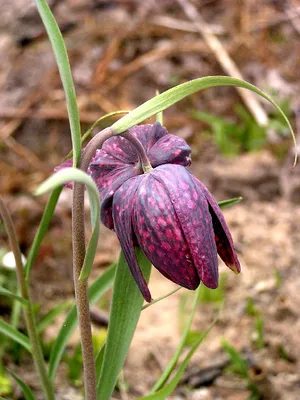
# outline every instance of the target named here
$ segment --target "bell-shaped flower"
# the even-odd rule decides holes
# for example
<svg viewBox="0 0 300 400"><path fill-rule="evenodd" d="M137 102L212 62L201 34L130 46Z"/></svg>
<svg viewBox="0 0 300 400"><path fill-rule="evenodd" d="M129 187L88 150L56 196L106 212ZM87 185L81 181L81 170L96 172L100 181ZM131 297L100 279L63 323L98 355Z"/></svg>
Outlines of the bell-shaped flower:
<svg viewBox="0 0 300 400"><path fill-rule="evenodd" d="M134 246L139 246L154 266L166 277L177 284L189 289L196 289L201 282L209 288L216 288L218 284L218 254L227 266L235 272L240 272L240 267L231 236L220 208L206 187L185 168L191 164L191 149L183 139L170 134L159 123L152 125L136 126L129 131L141 141L153 169L144 175L136 148L125 138L118 136L108 139L92 160L88 171L95 181L101 196L101 221L109 228L115 230L131 272L146 301L151 301L150 293L135 256Z"/></svg>

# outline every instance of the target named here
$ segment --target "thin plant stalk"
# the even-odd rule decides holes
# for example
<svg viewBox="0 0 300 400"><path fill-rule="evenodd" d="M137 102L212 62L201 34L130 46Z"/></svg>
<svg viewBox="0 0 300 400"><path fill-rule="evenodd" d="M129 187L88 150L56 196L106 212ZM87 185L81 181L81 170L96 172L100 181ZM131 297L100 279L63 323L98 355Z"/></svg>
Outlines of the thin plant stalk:
<svg viewBox="0 0 300 400"><path fill-rule="evenodd" d="M73 272L75 292L82 350L84 375L85 392L87 400L96 400L97 397L96 392L96 373L93 349L88 297L87 293L88 285L87 279L79 279L86 253L85 242L84 202L84 187L80 184L75 182L73 186L72 224L73 260ZM80 162L79 168L86 172L91 160L97 149L101 149L104 142L115 134L111 128L106 128L95 136L87 145L83 152ZM122 135L133 144L138 152L142 168L144 172L148 171L152 168L144 149L139 140L132 135L128 131Z"/></svg>
<svg viewBox="0 0 300 400"><path fill-rule="evenodd" d="M142 310L144 310L153 305L176 293L178 291L182 289L182 287L177 287L165 295L164 295L153 300L149 303L144 305L142 308Z"/></svg>
<svg viewBox="0 0 300 400"><path fill-rule="evenodd" d="M23 308L26 322L27 329L31 344L33 357L41 382L46 400L54 400L54 392L52 384L48 376L37 328L37 324L35 319L29 288L26 280L19 246L14 226L9 212L0 195L0 213L1 213L9 240L11 248L15 258L17 278L22 297L28 301L28 305Z"/></svg>
<svg viewBox="0 0 300 400"><path fill-rule="evenodd" d="M96 391L97 386L94 356L92 341L91 323L90 319L88 295L87 293L88 285L87 279L79 279L86 252L85 243L84 201L84 187L80 184L74 182L73 191L72 220L73 263L73 273L77 310L82 349L84 376L85 395L87 400L96 400L97 396ZM90 141L83 153L80 163L80 169L86 171L88 167L89 163L97 148L101 147L103 143L108 137L112 136L112 130L106 129L100 133L100 141L96 147L92 146L95 141L96 137Z"/></svg>

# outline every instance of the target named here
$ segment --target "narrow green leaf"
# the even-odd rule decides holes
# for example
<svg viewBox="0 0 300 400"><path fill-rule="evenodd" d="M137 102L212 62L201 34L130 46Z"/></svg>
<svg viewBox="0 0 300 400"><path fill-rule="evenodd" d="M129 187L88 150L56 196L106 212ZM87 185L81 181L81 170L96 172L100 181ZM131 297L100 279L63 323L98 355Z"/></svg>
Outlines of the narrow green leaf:
<svg viewBox="0 0 300 400"><path fill-rule="evenodd" d="M16 300L26 306L27 306L28 302L27 300L20 296L16 295L10 291L6 289L1 286L0 287L0 295L8 297L14 300Z"/></svg>
<svg viewBox="0 0 300 400"><path fill-rule="evenodd" d="M222 342L222 346L228 355L230 359L230 365L226 368L230 371L242 377L247 379L249 376L249 367L248 363L241 353L227 341L223 340Z"/></svg>
<svg viewBox="0 0 300 400"><path fill-rule="evenodd" d="M14 379L20 387L21 388L23 393L26 400L36 400L29 386L19 377L13 372L9 370L8 371L9 373Z"/></svg>
<svg viewBox="0 0 300 400"><path fill-rule="evenodd" d="M104 358L105 348L106 344L104 344L100 350L96 358L95 364L96 372L96 377L98 377L98 381L100 380L100 378L103 362ZM96 383L98 384L98 382Z"/></svg>
<svg viewBox="0 0 300 400"><path fill-rule="evenodd" d="M99 118L84 134L81 139L81 147L85 141L90 137L94 129L100 125L102 125L106 120L111 118L117 115L130 113L128 112L130 111L122 110L118 110L120 111L115 111L107 114ZM67 155L66 160L72 157L73 153L73 151L69 151L71 152Z"/></svg>
<svg viewBox="0 0 300 400"><path fill-rule="evenodd" d="M225 200L218 202L219 207L222 209L229 207L235 204L237 204L243 200L243 198L241 197L236 197L238 198L234 198L226 200Z"/></svg>
<svg viewBox="0 0 300 400"><path fill-rule="evenodd" d="M119 134L150 117L166 109L187 96L204 89L219 86L231 86L245 88L259 95L269 101L278 111L284 119L292 135L296 150L296 141L294 133L290 123L284 112L276 102L264 92L259 89L255 86L245 81L227 76L208 76L192 80L174 87L166 91L147 101L114 123L111 127L115 133ZM295 164L297 159L297 150L295 153Z"/></svg>
<svg viewBox="0 0 300 400"><path fill-rule="evenodd" d="M183 352L188 335L190 331L193 319L196 311L200 289L202 288L200 284L195 293L189 318L184 330L183 334L176 350L172 358L159 379L153 387L151 393L155 392L162 388L176 366L180 356Z"/></svg>
<svg viewBox="0 0 300 400"><path fill-rule="evenodd" d="M100 202L99 193L96 184L90 176L81 170L74 168L66 168L55 173L44 182L40 186L36 191L36 194L39 195L56 188L68 182L74 181L86 185L86 186L90 201L90 207L91 221L93 230L88 244L86 253L81 273L79 279L87 279L91 271L94 258L96 251L100 228Z"/></svg>
<svg viewBox="0 0 300 400"><path fill-rule="evenodd" d="M163 112L161 111L157 113L156 116L156 122L159 122L162 126L163 124ZM156 91L156 96L160 95L159 94L159 92L157 89Z"/></svg>
<svg viewBox="0 0 300 400"><path fill-rule="evenodd" d="M69 118L72 139L72 143L74 158L74 166L77 166L80 158L81 150L81 141L80 143L81 133L80 122L75 90L70 65L66 48L62 35L54 17L48 5L46 0L35 0L38 10L52 45L53 52L54 52L59 71L65 94Z"/></svg>
<svg viewBox="0 0 300 400"><path fill-rule="evenodd" d="M67 315L61 327L56 340L52 348L50 356L49 367L49 376L51 380L54 380L56 372L58 366L62 356L67 343L69 339L73 333L77 325L77 314L75 304ZM88 295L90 304L94 303L112 286L116 268L116 264L114 264L105 270L103 274L96 279L90 286L88 290Z"/></svg>
<svg viewBox="0 0 300 400"><path fill-rule="evenodd" d="M125 361L132 338L135 331L143 303L143 298L131 274L128 266L122 253L121 255L116 273L110 315L110 319L100 380L98 380L97 394L99 399L104 400L110 400L114 388L119 374ZM136 249L137 259L146 280L150 277L151 265L140 249Z"/></svg>
<svg viewBox="0 0 300 400"><path fill-rule="evenodd" d="M59 315L72 307L70 302L65 302L58 305L56 305L47 312L40 320L37 325L37 327L38 333L42 333L56 318Z"/></svg>
<svg viewBox="0 0 300 400"><path fill-rule="evenodd" d="M176 373L169 383L164 386L163 388L156 392L137 399L135 400L164 400L169 397L176 388L179 383L182 376L186 368L192 357L200 345L206 337L210 331L217 321L219 317L217 317L203 334L199 338L191 348L187 355L184 359Z"/></svg>
<svg viewBox="0 0 300 400"><path fill-rule="evenodd" d="M31 345L28 337L6 322L2 319L0 319L0 333L8 337L22 345L27 351L31 353Z"/></svg>
<svg viewBox="0 0 300 400"><path fill-rule="evenodd" d="M20 302L16 301L13 302L12 310L11 314L10 323L13 327L18 328L20 320L20 318L22 310L22 305ZM20 289L18 287L17 295L21 297Z"/></svg>
<svg viewBox="0 0 300 400"><path fill-rule="evenodd" d="M62 190L62 186L53 190L45 208L38 230L35 236L28 255L27 260L25 267L25 275L27 280L29 280L31 270L35 261L41 244L44 237L48 230L49 224L53 214L60 195Z"/></svg>

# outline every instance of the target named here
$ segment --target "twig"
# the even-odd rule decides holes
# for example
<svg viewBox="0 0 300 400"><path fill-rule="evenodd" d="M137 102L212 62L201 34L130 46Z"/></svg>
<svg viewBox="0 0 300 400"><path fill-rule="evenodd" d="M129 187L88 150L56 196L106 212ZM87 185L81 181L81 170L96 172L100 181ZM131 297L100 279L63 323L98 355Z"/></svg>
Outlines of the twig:
<svg viewBox="0 0 300 400"><path fill-rule="evenodd" d="M194 25L202 36L206 43L214 53L217 59L225 72L234 77L239 79L243 79L243 77L237 66L231 58L218 38L213 34L207 31L207 25L202 17L194 6L187 0L177 0L177 1L189 19L194 22ZM240 88L236 88L249 110L259 125L266 126L268 122L268 117L263 108L251 92L247 92Z"/></svg>
<svg viewBox="0 0 300 400"><path fill-rule="evenodd" d="M300 14L299 9L295 11L292 7L289 7L289 8L285 10L285 15L290 19L288 20L292 22L291 23L296 32L300 35L300 22L299 24L300 18ZM292 18L295 16L296 14L296 18Z"/></svg>
<svg viewBox="0 0 300 400"><path fill-rule="evenodd" d="M115 35L109 43L103 57L96 67L95 73L94 74L93 85L99 87L105 79L107 74L107 70L111 61L116 55L119 49L121 40L121 35Z"/></svg>
<svg viewBox="0 0 300 400"><path fill-rule="evenodd" d="M249 28L249 33L259 31L282 23L291 21L293 25L295 19L299 19L300 7L295 7L289 9L285 14L273 19L260 22L256 23L254 22ZM198 28L188 22L184 21L180 19L174 18L167 16L159 16L154 19L150 21L152 25L165 27L171 29L194 33L200 32ZM203 26L203 30L214 35L218 36L223 35L227 33L224 27L217 25L212 24Z"/></svg>
<svg viewBox="0 0 300 400"><path fill-rule="evenodd" d="M61 120L68 120L67 110L62 107L58 108L52 108L54 107L48 108L44 107L39 110L29 110L23 111L13 107L4 107L0 109L0 118L7 118L38 119ZM95 112L88 111L86 112L82 111L81 116L81 121L87 123L91 123L95 121L99 117L99 113Z"/></svg>
<svg viewBox="0 0 300 400"><path fill-rule="evenodd" d="M250 32L254 32L257 31L274 26L275 26L282 23L291 21L293 25L293 20L299 18L300 7L293 7L295 8L290 8L287 13L271 20L269 21L265 21L255 24L251 27L250 28Z"/></svg>
<svg viewBox="0 0 300 400"><path fill-rule="evenodd" d="M17 278L22 297L28 301L28 305L24 307L24 311L28 334L29 335L32 348L32 353L35 364L41 381L46 400L54 400L54 394L51 382L48 376L41 345L36 327L38 327L36 323L29 290L25 277L21 254L14 226L9 212L0 195L0 213L4 222L4 223L13 253L15 258Z"/></svg>
<svg viewBox="0 0 300 400"><path fill-rule="evenodd" d="M199 32L198 28L188 22L178 19L167 16L159 16L151 20L151 24L158 26L160 26L172 29L177 30L194 33L198 33ZM205 31L216 35L221 35L226 33L224 28L222 26L216 25L209 25L204 27Z"/></svg>
<svg viewBox="0 0 300 400"><path fill-rule="evenodd" d="M47 172L49 170L48 169L44 162L41 161L35 154L25 147L19 143L12 137L8 137L4 142L4 144L12 150L18 155L23 158L32 165L33 165L36 170L41 171Z"/></svg>
<svg viewBox="0 0 300 400"><path fill-rule="evenodd" d="M202 43L192 43L188 44L184 43L172 43L162 47L156 48L138 57L133 61L127 64L118 71L111 79L103 89L103 92L107 92L115 87L128 76L142 68L148 64L162 58L173 54L193 52L205 52L206 46Z"/></svg>

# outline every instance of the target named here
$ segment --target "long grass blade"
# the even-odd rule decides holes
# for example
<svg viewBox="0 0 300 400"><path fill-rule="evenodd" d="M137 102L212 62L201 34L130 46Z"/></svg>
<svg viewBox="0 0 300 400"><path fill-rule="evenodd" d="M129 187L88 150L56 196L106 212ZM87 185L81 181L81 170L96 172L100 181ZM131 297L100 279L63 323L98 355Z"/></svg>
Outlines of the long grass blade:
<svg viewBox="0 0 300 400"><path fill-rule="evenodd" d="M217 317L203 334L199 338L192 347L184 359L173 378L162 388L156 392L140 398L135 400L164 400L169 397L178 385L183 374L186 368L192 357L200 345L206 337L212 328L218 320L218 315Z"/></svg>
<svg viewBox="0 0 300 400"><path fill-rule="evenodd" d="M10 291L0 286L0 295L8 297L14 300L16 300L25 306L29 305L28 304L28 301L22 297L18 295L16 295Z"/></svg>
<svg viewBox="0 0 300 400"><path fill-rule="evenodd" d="M73 333L78 323L77 318L76 308L74 305L68 313L61 327L51 351L49 363L49 376L52 381L55 377L56 371L64 351L67 343L69 339ZM91 284L88 290L88 295L90 304L92 304L99 300L100 297L112 286L116 268L116 264L113 264L100 276Z"/></svg>
<svg viewBox="0 0 300 400"><path fill-rule="evenodd" d="M27 351L31 353L31 345L28 337L6 322L4 320L0 319L0 333L1 333L6 336L23 346Z"/></svg>
<svg viewBox="0 0 300 400"><path fill-rule="evenodd" d="M227 76L208 76L189 81L174 87L162 93L147 101L114 123L112 126L113 131L118 134L123 132L131 127L164 110L186 97L198 91L217 86L232 86L247 89L261 96L271 103L278 111L286 122L292 136L296 150L297 149L295 136L291 125L286 115L279 105L269 96L255 86L245 81ZM297 158L297 150L295 152L295 165Z"/></svg>
<svg viewBox="0 0 300 400"><path fill-rule="evenodd" d="M54 189L50 196L44 211L38 230L35 236L28 255L27 260L25 267L25 276L28 281L30 277L30 273L37 256L39 249L44 237L48 230L49 224L54 212L57 203L62 190L62 186L58 188Z"/></svg>
<svg viewBox="0 0 300 400"><path fill-rule="evenodd" d="M36 399L31 390L29 386L17 375L13 372L9 370L8 371L9 373L17 383L20 387L24 395L25 399L26 400L36 400Z"/></svg>
<svg viewBox="0 0 300 400"><path fill-rule="evenodd" d="M115 278L113 295L107 339L104 354L100 379L98 381L97 393L98 399L105 400L110 400L114 388L119 374L125 361L132 338L136 328L143 304L143 298L131 274L123 254L121 254ZM151 264L139 248L137 251L137 259L146 280L150 277Z"/></svg>
<svg viewBox="0 0 300 400"><path fill-rule="evenodd" d="M70 126L71 131L74 166L77 166L79 162L81 150L81 133L79 113L77 103L75 90L68 56L65 44L62 35L55 19L48 5L46 0L35 0L36 5L49 37L57 63L59 71L65 94Z"/></svg>

